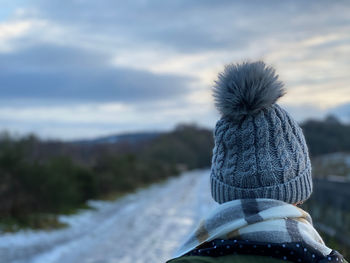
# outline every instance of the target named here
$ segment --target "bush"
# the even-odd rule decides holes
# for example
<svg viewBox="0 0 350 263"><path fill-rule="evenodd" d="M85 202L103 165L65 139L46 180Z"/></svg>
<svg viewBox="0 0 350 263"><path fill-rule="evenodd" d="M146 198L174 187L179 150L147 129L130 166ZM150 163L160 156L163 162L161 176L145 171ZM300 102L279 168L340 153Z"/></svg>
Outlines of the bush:
<svg viewBox="0 0 350 263"><path fill-rule="evenodd" d="M169 177L179 174L180 170L207 167L210 163L213 141L211 131L199 128L192 125L179 125L175 131L154 136L146 142L138 144L129 145L125 142L121 144L82 145L58 142L42 142L33 135L22 138L13 138L7 133L0 134L0 216L3 222L16 222L21 226L27 224L33 227L43 226L50 222L58 226L57 220L52 215L69 212L83 205L88 199L101 198L110 195L117 195L124 194L154 182L159 182Z"/></svg>
<svg viewBox="0 0 350 263"><path fill-rule="evenodd" d="M37 161L32 162L28 161L24 152L23 142L8 142L3 144L0 155L0 215L4 217L21 217L30 213L41 212L46 212L57 213L79 206L89 199L95 197L97 193L95 177L89 169L81 167L75 164L67 157L57 157L52 159L48 162L42 164Z"/></svg>
<svg viewBox="0 0 350 263"><path fill-rule="evenodd" d="M336 118L332 116L328 116L324 121L316 120L309 120L305 122L301 125L308 145L311 156L316 156L336 152L350 152L350 125L343 124L336 119Z"/></svg>

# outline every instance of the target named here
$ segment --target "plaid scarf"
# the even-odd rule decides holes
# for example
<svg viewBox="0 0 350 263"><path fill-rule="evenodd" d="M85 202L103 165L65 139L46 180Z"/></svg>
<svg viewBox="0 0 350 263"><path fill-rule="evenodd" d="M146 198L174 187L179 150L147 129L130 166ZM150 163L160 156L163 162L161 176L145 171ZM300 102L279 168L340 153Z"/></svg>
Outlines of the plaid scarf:
<svg viewBox="0 0 350 263"><path fill-rule="evenodd" d="M204 243L217 239L238 239L261 242L285 243L290 242L304 242L317 250L324 256L328 255L332 250L326 247L322 239L312 225L312 220L309 214L300 208L290 204L280 201L271 199L243 199L227 202L222 204L216 208L204 219L200 223L187 240L173 256L177 257L181 256L194 249Z"/></svg>

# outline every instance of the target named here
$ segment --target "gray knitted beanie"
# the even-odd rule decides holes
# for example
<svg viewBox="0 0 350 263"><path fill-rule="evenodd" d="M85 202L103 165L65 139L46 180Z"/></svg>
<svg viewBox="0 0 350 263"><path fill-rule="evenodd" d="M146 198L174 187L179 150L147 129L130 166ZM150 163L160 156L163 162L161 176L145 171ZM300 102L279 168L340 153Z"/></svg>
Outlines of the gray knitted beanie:
<svg viewBox="0 0 350 263"><path fill-rule="evenodd" d="M279 81L274 69L260 61L252 63L233 64L226 66L224 72L220 73L213 89L214 93L215 105L222 115L221 119L217 122L214 134L215 144L211 169L211 190L214 200L221 203L237 199L258 198L268 198L280 200L289 203L297 203L306 200L312 192L311 166L307 147L302 130L287 112L275 103L277 99L285 94L283 83Z"/></svg>

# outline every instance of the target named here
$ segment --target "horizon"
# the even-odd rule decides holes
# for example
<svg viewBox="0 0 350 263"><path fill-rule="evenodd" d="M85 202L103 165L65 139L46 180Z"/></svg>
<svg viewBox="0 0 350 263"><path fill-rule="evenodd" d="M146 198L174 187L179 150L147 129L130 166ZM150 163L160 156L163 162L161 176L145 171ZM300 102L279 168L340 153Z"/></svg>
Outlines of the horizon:
<svg viewBox="0 0 350 263"><path fill-rule="evenodd" d="M43 142L48 142L53 141L65 143L73 143L98 140L113 137L128 135L149 134L156 134L156 133L160 134L169 133L176 130L179 126L183 125L187 125L194 126L200 128L209 130L213 130L215 128L203 125L199 125L198 123L192 122L184 123L186 122L181 122L176 124L168 129L157 129L155 128L147 130L128 130L116 132L112 132L104 134L97 135L93 135L90 137L85 137L67 138L69 139L54 137L49 137L45 138L33 133L20 134L18 133L11 133L6 130L0 130L0 136L6 134L13 138L19 139L24 138L29 136L33 136L39 140ZM308 118L298 123L300 126L309 121L325 121L329 117L335 117L341 124L346 125L350 125L350 121L345 121L339 118L333 114L329 114L319 118L313 118L315 117Z"/></svg>
<svg viewBox="0 0 350 263"><path fill-rule="evenodd" d="M129 2L115 2L108 0L90 3L80 1L63 4L57 0L48 2L43 0L15 0L3 4L0 14L0 130L23 136L33 133L42 139L58 139L64 141L86 138L97 138L114 134L145 131L169 131L181 123L194 123L204 127L213 128L220 116L214 107L211 90L218 73L229 63L236 62L262 60L275 67L277 73L285 84L287 94L278 101L299 123L311 118L322 119L331 113L344 122L350 122L350 33L350 3L346 1L290 1L231 1L201 2L190 1L164 2L158 0Z"/></svg>

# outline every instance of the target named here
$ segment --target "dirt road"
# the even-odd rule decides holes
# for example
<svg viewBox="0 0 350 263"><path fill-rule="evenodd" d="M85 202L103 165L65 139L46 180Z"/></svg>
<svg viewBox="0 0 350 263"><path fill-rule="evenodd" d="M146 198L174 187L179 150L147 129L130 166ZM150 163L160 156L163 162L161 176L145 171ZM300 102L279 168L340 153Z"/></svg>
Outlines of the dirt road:
<svg viewBox="0 0 350 263"><path fill-rule="evenodd" d="M0 235L0 263L7 263L63 263L122 263L163 262L170 257L173 252L202 216L215 205L210 196L209 183L209 170L184 173L181 177L171 179L165 183L154 185L149 188L140 191L113 202L94 201L90 203L97 210L91 210L72 216L62 216L61 220L71 225L67 228L53 231L30 231Z"/></svg>

